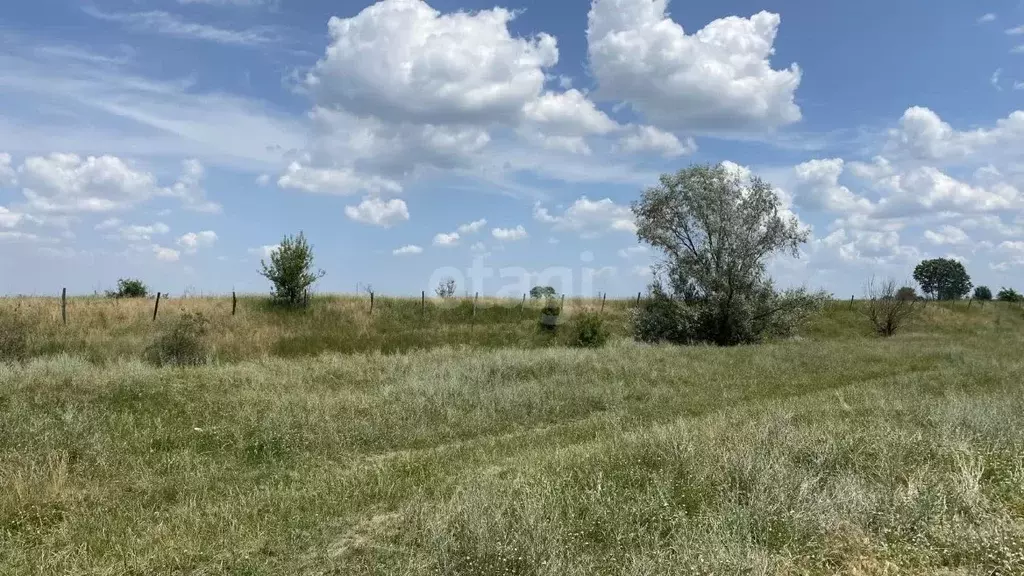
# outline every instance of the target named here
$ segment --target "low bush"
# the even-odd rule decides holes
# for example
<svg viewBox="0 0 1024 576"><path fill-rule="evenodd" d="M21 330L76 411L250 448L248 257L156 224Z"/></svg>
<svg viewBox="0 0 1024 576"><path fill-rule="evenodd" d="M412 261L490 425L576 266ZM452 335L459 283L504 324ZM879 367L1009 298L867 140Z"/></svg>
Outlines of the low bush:
<svg viewBox="0 0 1024 576"><path fill-rule="evenodd" d="M867 289L868 302L863 312L871 323L875 332L879 335L885 337L891 337L906 324L917 312L916 300L899 297L903 289L897 290L895 280L885 280L877 284L872 280Z"/></svg>
<svg viewBox="0 0 1024 576"><path fill-rule="evenodd" d="M598 314L592 313L584 313L574 318L570 328L568 345L575 347L598 348L604 346L610 335L608 328L605 325L603 320Z"/></svg>
<svg viewBox="0 0 1024 576"><path fill-rule="evenodd" d="M1022 300L1022 295L1012 288L1007 288L1003 287L998 293L997 298L999 301L1008 302L1018 302Z"/></svg>
<svg viewBox="0 0 1024 576"><path fill-rule="evenodd" d="M28 354L28 344L31 326L20 313L15 311L0 314L0 362L24 360Z"/></svg>
<svg viewBox="0 0 1024 576"><path fill-rule="evenodd" d="M155 341L147 348L146 355L147 360L157 366L195 366L205 364L210 356L210 351L206 336L208 332L208 321L200 312L184 312L172 324L159 334Z"/></svg>
<svg viewBox="0 0 1024 576"><path fill-rule="evenodd" d="M118 280L116 291L107 291L106 296L114 298L145 298L148 294L148 288L141 280L132 278L123 278Z"/></svg>

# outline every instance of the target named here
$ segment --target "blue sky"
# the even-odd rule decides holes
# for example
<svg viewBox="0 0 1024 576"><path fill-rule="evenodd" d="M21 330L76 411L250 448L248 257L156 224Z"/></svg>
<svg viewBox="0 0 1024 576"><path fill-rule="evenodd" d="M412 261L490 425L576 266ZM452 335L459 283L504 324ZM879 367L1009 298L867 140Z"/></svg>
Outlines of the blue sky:
<svg viewBox="0 0 1024 576"><path fill-rule="evenodd" d="M976 284L1024 286L1024 7L1018 2L879 2L589 0L491 2L443 0L323 1L271 0L44 0L0 5L0 294L92 293L131 275L171 294L266 290L258 262L287 233L306 231L327 274L319 289L346 292L370 283L381 294L415 294L451 274L463 290L515 294L545 274L565 293L626 295L644 288L657 255L638 246L628 205L662 173L707 161L763 177L776 186L785 208L812 231L800 259L778 259L770 267L778 283L859 295L872 276L908 279L916 261L939 256L963 259ZM467 269L493 274L475 284Z"/></svg>

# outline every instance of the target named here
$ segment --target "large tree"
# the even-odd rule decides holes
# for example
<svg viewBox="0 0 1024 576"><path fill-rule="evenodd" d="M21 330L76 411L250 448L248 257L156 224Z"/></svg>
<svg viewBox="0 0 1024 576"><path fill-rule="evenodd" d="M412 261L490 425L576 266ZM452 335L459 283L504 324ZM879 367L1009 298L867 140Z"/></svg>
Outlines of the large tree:
<svg viewBox="0 0 1024 576"><path fill-rule="evenodd" d="M657 310L658 319L639 317L637 337L647 340L670 340L686 342L711 342L724 345L757 341L770 334L786 331L818 301L818 296L799 291L776 292L766 270L768 259L777 254L799 255L798 247L808 239L808 232L800 227L795 217L782 212L779 199L771 185L756 177L745 180L722 165L696 165L673 174L662 175L659 186L648 189L633 206L639 239L662 251L664 260L661 266L667 286L652 285L652 311ZM643 326L659 326L652 334L643 334ZM665 314L674 316L666 321Z"/></svg>
<svg viewBox="0 0 1024 576"><path fill-rule="evenodd" d="M972 285L970 278L961 262L953 259L943 258L938 258L921 261L915 268L913 275L914 279L921 287L922 292L930 297L940 300L954 300L962 298L970 292Z"/></svg>

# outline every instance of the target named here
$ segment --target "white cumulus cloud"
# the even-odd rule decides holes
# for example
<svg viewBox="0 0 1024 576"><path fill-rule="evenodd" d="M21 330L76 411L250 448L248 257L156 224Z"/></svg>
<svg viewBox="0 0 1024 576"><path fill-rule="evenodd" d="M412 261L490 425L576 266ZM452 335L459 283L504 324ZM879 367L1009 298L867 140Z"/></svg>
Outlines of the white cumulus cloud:
<svg viewBox="0 0 1024 576"><path fill-rule="evenodd" d="M397 223L409 220L410 216L406 203L400 199L392 199L385 201L376 197L367 197L358 206L345 206L345 215L352 220L385 228L389 228Z"/></svg>
<svg viewBox="0 0 1024 576"><path fill-rule="evenodd" d="M186 253L195 253L201 248L212 246L217 241L218 237L214 231L207 230L205 231L187 233L178 238L177 244L183 248Z"/></svg>
<svg viewBox="0 0 1024 576"><path fill-rule="evenodd" d="M419 246L415 245L407 245L400 248L393 250L393 255L413 255L422 253L423 249Z"/></svg>
<svg viewBox="0 0 1024 576"><path fill-rule="evenodd" d="M519 225L514 228L496 228L492 229L492 236L496 239L502 241L515 241L527 238L528 234L524 226Z"/></svg>
<svg viewBox="0 0 1024 576"><path fill-rule="evenodd" d="M769 61L780 22L779 14L760 12L748 18L732 16L715 20L693 34L688 34L667 15L668 0L593 0L589 14L587 34L590 66L599 85L597 95L602 98L626 101L660 127L714 131L764 130L800 121L801 112L793 99L801 80L801 71L795 63L787 69L774 70Z"/></svg>
<svg viewBox="0 0 1024 576"><path fill-rule="evenodd" d="M578 199L560 215L553 215L545 208L538 204L534 209L534 218L540 222L553 225L555 229L578 232L585 237L591 237L605 232L612 231L635 233L636 227L631 209L627 206L615 204L612 200L607 198L597 201L589 200L585 195Z"/></svg>

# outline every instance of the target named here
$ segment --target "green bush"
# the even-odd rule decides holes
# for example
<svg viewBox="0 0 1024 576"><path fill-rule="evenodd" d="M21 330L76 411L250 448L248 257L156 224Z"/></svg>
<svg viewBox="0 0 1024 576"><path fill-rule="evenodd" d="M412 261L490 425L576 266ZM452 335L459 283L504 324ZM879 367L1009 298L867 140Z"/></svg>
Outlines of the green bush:
<svg viewBox="0 0 1024 576"><path fill-rule="evenodd" d="M598 314L592 313L585 313L574 318L571 327L569 345L574 347L597 348L604 346L610 335L609 331L604 324L603 320Z"/></svg>
<svg viewBox="0 0 1024 576"><path fill-rule="evenodd" d="M275 302L292 306L296 306L307 303L310 287L326 274L323 270L314 270L314 260L313 249L301 231L297 236L285 236L279 246L269 254L269 265L266 260L261 260L262 271L258 272L272 283L272 296Z"/></svg>
<svg viewBox="0 0 1024 576"><path fill-rule="evenodd" d="M117 291L107 291L106 294L108 297L119 298L145 298L148 294L148 288L141 280L133 278L122 278L117 281Z"/></svg>
<svg viewBox="0 0 1024 576"><path fill-rule="evenodd" d="M979 286L975 288L973 298L977 300L986 301L992 300L993 296L991 289L986 286Z"/></svg>
<svg viewBox="0 0 1024 576"><path fill-rule="evenodd" d="M917 295L914 287L904 286L899 288L895 295L895 299L903 301L917 301Z"/></svg>
<svg viewBox="0 0 1024 576"><path fill-rule="evenodd" d="M1010 302L1018 302L1022 300L1022 295L1012 288L1007 288L1003 287L998 293L997 298L999 301Z"/></svg>
<svg viewBox="0 0 1024 576"><path fill-rule="evenodd" d="M158 366L198 366L206 363L210 355L210 351L206 338L208 330L208 321L200 312L185 312L160 334L146 350L146 360Z"/></svg>
<svg viewBox="0 0 1024 576"><path fill-rule="evenodd" d="M28 342L31 329L31 324L24 319L19 312L7 312L0 315L0 362L9 361L20 361L26 359L28 355Z"/></svg>

